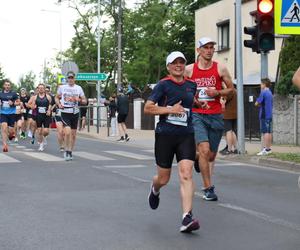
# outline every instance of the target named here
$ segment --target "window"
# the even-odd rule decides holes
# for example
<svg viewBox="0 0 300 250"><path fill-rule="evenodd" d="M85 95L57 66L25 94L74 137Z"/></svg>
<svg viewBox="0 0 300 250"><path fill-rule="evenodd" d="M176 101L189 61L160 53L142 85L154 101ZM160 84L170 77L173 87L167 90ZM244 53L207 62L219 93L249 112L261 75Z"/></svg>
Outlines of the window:
<svg viewBox="0 0 300 250"><path fill-rule="evenodd" d="M226 50L229 49L229 24L230 24L229 20L225 20L227 21L224 21L217 23L218 33L218 51Z"/></svg>

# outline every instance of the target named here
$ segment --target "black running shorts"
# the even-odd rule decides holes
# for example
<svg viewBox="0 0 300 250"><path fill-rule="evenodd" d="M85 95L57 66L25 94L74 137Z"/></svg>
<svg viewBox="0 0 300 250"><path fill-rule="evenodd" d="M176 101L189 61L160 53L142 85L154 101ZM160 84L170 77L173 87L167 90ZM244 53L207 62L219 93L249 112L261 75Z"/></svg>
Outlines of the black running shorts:
<svg viewBox="0 0 300 250"><path fill-rule="evenodd" d="M184 135L163 135L156 133L155 136L155 153L156 163L159 167L168 169L172 167L173 159L175 154L177 162L179 162L182 160L190 160L194 161L195 159L196 148L195 144L194 135L193 133Z"/></svg>
<svg viewBox="0 0 300 250"><path fill-rule="evenodd" d="M46 115L47 114L39 114L36 116L36 120L37 128L45 127L43 128L49 128L51 123L51 117Z"/></svg>
<svg viewBox="0 0 300 250"><path fill-rule="evenodd" d="M71 129L77 129L79 116L79 113L75 114L71 113L66 113L62 112L61 115L61 119L64 127L71 127Z"/></svg>

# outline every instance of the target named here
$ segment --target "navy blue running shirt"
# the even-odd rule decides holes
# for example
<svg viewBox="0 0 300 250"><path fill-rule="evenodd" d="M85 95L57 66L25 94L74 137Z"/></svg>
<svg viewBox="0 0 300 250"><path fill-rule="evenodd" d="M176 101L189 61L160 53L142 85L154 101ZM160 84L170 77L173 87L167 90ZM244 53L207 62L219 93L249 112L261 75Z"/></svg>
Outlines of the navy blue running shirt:
<svg viewBox="0 0 300 250"><path fill-rule="evenodd" d="M186 120L182 121L179 116L178 122L174 119L177 115L170 116L168 115L160 115L160 118L156 128L155 132L160 134L177 135L187 134L194 133L194 129L192 123L192 118L191 114L192 110L193 102L196 91L197 86L194 82L190 80L184 79L184 81L179 83L173 81L171 77L166 77L157 83L148 99L148 100L152 101L160 106L172 106L181 101L181 105L187 110L186 115ZM169 121L174 120L175 121Z"/></svg>

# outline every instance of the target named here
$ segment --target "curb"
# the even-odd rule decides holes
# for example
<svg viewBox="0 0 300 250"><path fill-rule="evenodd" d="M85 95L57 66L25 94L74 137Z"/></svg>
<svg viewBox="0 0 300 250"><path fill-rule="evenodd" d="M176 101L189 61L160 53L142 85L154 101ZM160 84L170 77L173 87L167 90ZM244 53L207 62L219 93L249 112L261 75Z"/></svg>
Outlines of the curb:
<svg viewBox="0 0 300 250"><path fill-rule="evenodd" d="M277 169L287 170L296 172L300 172L300 164L294 162L284 161L274 158L266 158L254 156L247 155L241 156L243 155L238 155L234 156L229 156L231 157L225 156L219 156L218 158L222 160L225 160L239 162L249 164L254 164L266 167L269 167Z"/></svg>

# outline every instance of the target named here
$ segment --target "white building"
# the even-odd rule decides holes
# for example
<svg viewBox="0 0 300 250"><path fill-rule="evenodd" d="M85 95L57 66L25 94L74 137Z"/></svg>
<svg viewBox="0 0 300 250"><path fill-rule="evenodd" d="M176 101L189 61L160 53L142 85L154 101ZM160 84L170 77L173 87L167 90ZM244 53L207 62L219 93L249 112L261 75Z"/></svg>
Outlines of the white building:
<svg viewBox="0 0 300 250"><path fill-rule="evenodd" d="M236 69L235 60L236 56L235 47L236 43L235 34L235 0L222 0L202 8L195 12L195 44L196 48L199 38L206 36L210 37L217 42L216 51L214 58L217 61L226 65L234 79L236 75ZM243 51L243 68L244 84L260 84L260 79L261 55L256 53L252 52L251 48L247 48L242 45ZM268 55L268 72L269 78L273 81L275 81L278 67L279 54L282 46L282 38L275 38L275 50L270 52ZM242 3L242 28L246 26L249 27L255 25L255 20L252 14L256 11L257 5L257 0L244 0ZM245 35L242 29L242 40L251 39L251 35Z"/></svg>

